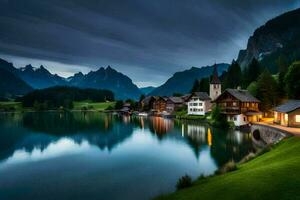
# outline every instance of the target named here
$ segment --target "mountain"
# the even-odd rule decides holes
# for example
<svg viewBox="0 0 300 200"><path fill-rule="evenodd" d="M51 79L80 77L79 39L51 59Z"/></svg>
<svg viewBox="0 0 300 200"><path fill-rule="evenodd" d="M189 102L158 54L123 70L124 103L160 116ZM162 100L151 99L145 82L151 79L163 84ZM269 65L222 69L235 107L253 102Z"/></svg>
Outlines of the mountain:
<svg viewBox="0 0 300 200"><path fill-rule="evenodd" d="M106 89L110 90L115 93L115 98L118 99L136 99L136 100L140 97L141 93L141 92L138 87L134 84L130 78L108 66L109 67L105 68L102 67L96 71L92 71L85 75L81 73L76 73L73 77L69 77L67 80L69 85L84 88L89 88Z"/></svg>
<svg viewBox="0 0 300 200"><path fill-rule="evenodd" d="M140 88L141 93L145 95L146 95L152 92L155 88L155 87L150 86L148 87L144 87Z"/></svg>
<svg viewBox="0 0 300 200"><path fill-rule="evenodd" d="M159 87L153 90L149 95L172 95L175 93L179 93L184 94L189 93L192 88L193 85L195 80L207 77L209 78L213 71L213 66L205 66L207 67L195 68L197 67L192 67L191 69L179 72L177 72L162 85ZM230 65L226 64L222 63L223 64L217 64L218 70L219 75L221 75L223 71L226 71Z"/></svg>
<svg viewBox="0 0 300 200"><path fill-rule="evenodd" d="M27 93L33 90L30 86L18 77L16 76L11 72L0 67L0 96L3 97L10 97L18 95L22 95Z"/></svg>
<svg viewBox="0 0 300 200"><path fill-rule="evenodd" d="M263 65L263 66L268 67L270 71L274 73L278 71L277 61L280 56L284 56L289 64L296 60L300 60L300 8L292 11L285 13L269 21L264 25L257 29L252 36L248 39L247 49L240 51L237 61L242 67L246 67L252 60L254 58L258 59Z"/></svg>
<svg viewBox="0 0 300 200"><path fill-rule="evenodd" d="M45 67L41 65L39 68L35 68L30 65L28 65L23 68L20 68L18 71L19 77L29 84L32 87L36 89L41 89L55 86L62 85L66 85L67 83L65 79L55 74L51 74Z"/></svg>
<svg viewBox="0 0 300 200"><path fill-rule="evenodd" d="M51 74L43 65L38 68L34 68L32 65L28 65L22 68L15 68L12 63L10 63L0 58L0 68L6 71L1 74L0 78L5 75L9 73L8 77L14 76L11 80L22 79L16 82L19 86L21 91L29 91L28 86L30 89L42 89L55 86L71 86L83 88L87 88L102 89L111 90L114 94L116 99L139 99L140 95L142 94L138 87L134 84L130 78L123 74L115 70L109 66L105 69L106 68L101 68L96 71L92 71L84 75L83 73L79 72L70 77L66 79L55 74ZM14 91L15 88L7 87L6 92L11 89L13 94L19 93L19 91ZM24 82L26 86L21 86L21 81L24 85ZM15 86L13 81L11 86Z"/></svg>

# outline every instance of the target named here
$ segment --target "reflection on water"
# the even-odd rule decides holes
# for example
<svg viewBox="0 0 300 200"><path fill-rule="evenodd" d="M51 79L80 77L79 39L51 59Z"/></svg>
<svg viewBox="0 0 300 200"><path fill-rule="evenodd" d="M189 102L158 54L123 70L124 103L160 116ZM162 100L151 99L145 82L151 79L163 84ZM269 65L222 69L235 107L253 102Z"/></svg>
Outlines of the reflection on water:
<svg viewBox="0 0 300 200"><path fill-rule="evenodd" d="M108 115L94 112L88 113L62 113L50 112L44 113L9 114L0 115L0 199L64 199L68 198L77 199L101 199L105 194L105 199L147 199L162 193L173 191L178 178L186 174L196 177L200 175L209 175L213 173L221 166L230 160L238 161L252 150L251 135L237 131L224 131L213 128L207 125L188 122L182 122L156 117L150 118Z"/></svg>

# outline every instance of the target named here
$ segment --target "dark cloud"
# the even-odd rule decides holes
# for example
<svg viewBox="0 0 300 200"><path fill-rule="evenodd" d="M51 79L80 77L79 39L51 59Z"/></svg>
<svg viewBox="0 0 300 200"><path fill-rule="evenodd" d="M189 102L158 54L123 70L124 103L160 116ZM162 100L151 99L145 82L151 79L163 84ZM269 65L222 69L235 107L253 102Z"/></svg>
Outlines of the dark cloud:
<svg viewBox="0 0 300 200"><path fill-rule="evenodd" d="M237 56L238 50L245 47L248 38L256 28L264 23L269 19L279 14L297 7L300 0L242 0L190 0L186 1L178 0L145 1L137 0L101 0L91 0L87 1L79 0L29 0L25 1L13 0L0 0L0 54L7 55L16 62L24 63L27 58L35 59L41 62L47 61L60 63L56 69L52 66L53 71L65 74L79 69L78 66L88 67L93 70L101 66L110 65L129 76L140 85L155 84L160 84L176 71L192 66L201 66L211 64L215 62L229 62Z"/></svg>

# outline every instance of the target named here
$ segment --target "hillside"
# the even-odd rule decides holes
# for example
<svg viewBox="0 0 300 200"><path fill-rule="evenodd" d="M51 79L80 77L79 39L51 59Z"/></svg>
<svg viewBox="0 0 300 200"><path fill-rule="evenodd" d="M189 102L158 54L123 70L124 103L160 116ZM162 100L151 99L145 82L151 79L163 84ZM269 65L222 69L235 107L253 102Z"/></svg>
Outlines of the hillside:
<svg viewBox="0 0 300 200"><path fill-rule="evenodd" d="M145 95L146 95L152 92L155 88L155 87L150 86L148 87L144 87L140 88L141 93Z"/></svg>
<svg viewBox="0 0 300 200"><path fill-rule="evenodd" d="M16 76L11 72L0 68L0 97L11 97L25 94L33 90L32 89L32 88L22 80Z"/></svg>
<svg viewBox="0 0 300 200"><path fill-rule="evenodd" d="M174 93L180 93L184 94L189 93L192 88L193 84L196 79L200 80L199 79L212 76L211 75L213 70L213 66L205 66L207 67L196 68L198 67L193 67L188 70L177 72L161 86L153 90L149 95L171 95ZM221 75L223 71L227 70L229 65L227 64L221 63L223 64L217 64L218 68L218 72L220 76Z"/></svg>
<svg viewBox="0 0 300 200"><path fill-rule="evenodd" d="M300 138L294 137L282 141L276 148L253 160L239 166L238 170L224 175L212 177L202 180L196 181L193 187L179 191L170 195L164 196L156 199L168 199L177 200L190 199L188 200L199 199L213 200L218 199L238 200L242 199L244 200L257 199L265 200L274 199L279 199L283 200L288 199L300 199L300 193L299 189L300 179L300 173L299 169L300 161Z"/></svg>
<svg viewBox="0 0 300 200"><path fill-rule="evenodd" d="M257 29L254 33L249 39L246 49L240 51L237 61L242 67L246 67L251 61L254 58L258 59L265 66L269 68L271 72L275 73L278 69L277 62L279 56L282 55L286 58L287 62L290 64L294 61L300 59L300 8L286 13L275 18L269 21L264 25Z"/></svg>

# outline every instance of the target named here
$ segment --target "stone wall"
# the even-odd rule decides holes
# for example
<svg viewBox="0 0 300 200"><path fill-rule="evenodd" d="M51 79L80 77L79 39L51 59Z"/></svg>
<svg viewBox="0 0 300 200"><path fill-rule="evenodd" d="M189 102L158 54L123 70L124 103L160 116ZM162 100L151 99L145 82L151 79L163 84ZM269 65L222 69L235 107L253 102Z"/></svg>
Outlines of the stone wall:
<svg viewBox="0 0 300 200"><path fill-rule="evenodd" d="M265 125L255 124L251 126L251 128L252 138L255 143L263 143L267 145L276 143L278 142L284 138L290 136L290 134L289 133L282 130L267 126Z"/></svg>

